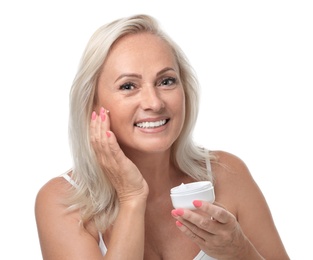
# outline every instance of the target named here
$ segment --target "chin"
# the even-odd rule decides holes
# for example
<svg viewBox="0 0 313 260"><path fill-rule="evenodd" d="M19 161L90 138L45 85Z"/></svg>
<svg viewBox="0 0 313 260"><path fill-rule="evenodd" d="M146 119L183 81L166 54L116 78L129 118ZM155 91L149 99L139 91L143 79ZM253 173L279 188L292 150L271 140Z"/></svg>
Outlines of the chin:
<svg viewBox="0 0 313 260"><path fill-rule="evenodd" d="M131 152L132 151L137 152L150 154L159 153L163 153L167 151L171 148L173 142L167 142L158 140L156 141L149 141L145 140L147 141L136 142L138 143L136 144L133 143L131 146L130 144L121 146L123 151L127 151Z"/></svg>

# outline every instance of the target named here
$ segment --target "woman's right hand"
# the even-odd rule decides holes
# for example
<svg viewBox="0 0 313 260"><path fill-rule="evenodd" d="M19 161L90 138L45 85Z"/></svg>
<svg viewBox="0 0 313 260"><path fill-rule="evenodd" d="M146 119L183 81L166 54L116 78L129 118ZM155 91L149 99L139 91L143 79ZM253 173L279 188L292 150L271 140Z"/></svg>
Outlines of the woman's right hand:
<svg viewBox="0 0 313 260"><path fill-rule="evenodd" d="M103 107L100 109L99 116L94 110L92 114L90 126L90 140L100 165L103 171L110 180L117 192L118 197L121 204L135 201L138 199L142 200L142 199L146 200L149 191L148 186L142 175L137 167L130 159L126 157L124 153L121 149L114 134L110 129L110 119L107 111Z"/></svg>

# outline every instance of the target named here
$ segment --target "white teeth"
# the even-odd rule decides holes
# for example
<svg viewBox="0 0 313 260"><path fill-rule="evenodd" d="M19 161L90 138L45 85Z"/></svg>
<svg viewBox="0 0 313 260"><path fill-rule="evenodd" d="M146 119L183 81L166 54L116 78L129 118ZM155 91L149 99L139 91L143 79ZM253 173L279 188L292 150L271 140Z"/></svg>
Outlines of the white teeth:
<svg viewBox="0 0 313 260"><path fill-rule="evenodd" d="M161 121L151 122L143 122L136 124L137 127L144 128L153 128L158 127L165 124L166 122L166 120L159 120Z"/></svg>

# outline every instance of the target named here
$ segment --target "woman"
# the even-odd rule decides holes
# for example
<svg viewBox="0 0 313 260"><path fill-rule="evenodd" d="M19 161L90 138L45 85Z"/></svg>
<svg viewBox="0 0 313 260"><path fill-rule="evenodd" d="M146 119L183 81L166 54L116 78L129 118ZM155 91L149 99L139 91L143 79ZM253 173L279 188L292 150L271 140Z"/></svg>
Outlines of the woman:
<svg viewBox="0 0 313 260"><path fill-rule="evenodd" d="M275 226L265 199L244 163L234 155L220 151L209 151L194 144L191 136L198 112L198 84L192 69L180 48L161 30L154 19L146 15L138 15L117 20L98 29L91 38L84 53L70 93L70 113L69 128L71 148L73 156L73 168L68 172L51 180L40 189L36 201L36 218L43 259L175 259L289 259ZM196 210L173 209L169 193L171 187L200 180L208 180L214 183L216 203L194 200Z"/></svg>

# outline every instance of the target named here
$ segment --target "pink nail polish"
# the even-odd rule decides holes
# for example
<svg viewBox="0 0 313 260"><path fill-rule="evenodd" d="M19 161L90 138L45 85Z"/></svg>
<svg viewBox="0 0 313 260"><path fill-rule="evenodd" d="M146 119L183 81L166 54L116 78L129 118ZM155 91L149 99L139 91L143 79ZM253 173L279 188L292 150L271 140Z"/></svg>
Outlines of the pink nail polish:
<svg viewBox="0 0 313 260"><path fill-rule="evenodd" d="M176 225L179 227L182 227L183 225L180 221L176 221Z"/></svg>
<svg viewBox="0 0 313 260"><path fill-rule="evenodd" d="M176 212L175 212L177 216L182 216L184 214L184 210L182 209L176 209Z"/></svg>
<svg viewBox="0 0 313 260"><path fill-rule="evenodd" d="M173 217L177 217L178 216L176 212L176 209L175 209L171 211L171 213Z"/></svg>
<svg viewBox="0 0 313 260"><path fill-rule="evenodd" d="M96 112L94 110L92 113L91 119L92 117L92 120L95 120L96 118Z"/></svg>
<svg viewBox="0 0 313 260"><path fill-rule="evenodd" d="M101 120L104 121L105 121L106 116L103 110L100 115L101 116Z"/></svg>
<svg viewBox="0 0 313 260"><path fill-rule="evenodd" d="M198 200L194 200L193 203L193 205L197 208L201 207L202 205L202 201Z"/></svg>
<svg viewBox="0 0 313 260"><path fill-rule="evenodd" d="M106 131L107 138L108 137L112 136L111 135L110 131Z"/></svg>

